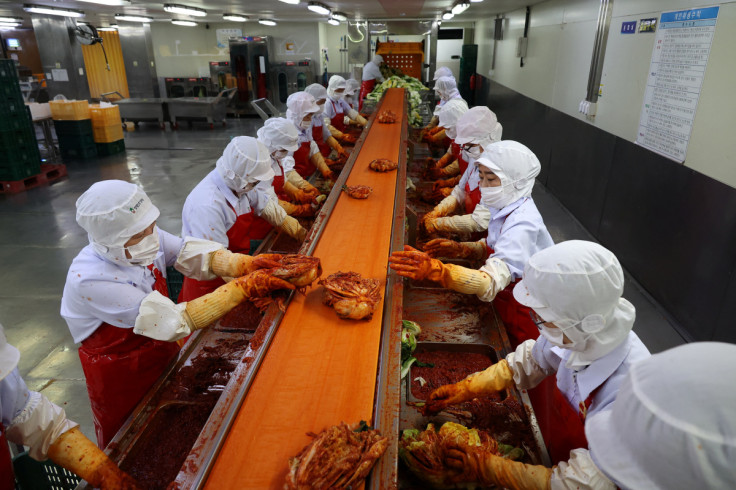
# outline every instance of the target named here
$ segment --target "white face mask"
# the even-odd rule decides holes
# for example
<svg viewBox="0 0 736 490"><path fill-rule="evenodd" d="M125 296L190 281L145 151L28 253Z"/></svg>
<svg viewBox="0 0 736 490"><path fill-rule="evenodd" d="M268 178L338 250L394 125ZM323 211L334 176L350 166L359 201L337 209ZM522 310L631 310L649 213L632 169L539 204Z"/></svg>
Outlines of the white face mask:
<svg viewBox="0 0 736 490"><path fill-rule="evenodd" d="M344 92L335 92L334 94L334 98L335 100L339 100L343 98L344 96Z"/></svg>
<svg viewBox="0 0 736 490"><path fill-rule="evenodd" d="M497 209L501 209L507 205L506 198L503 186L498 186L496 187L480 187L481 201L484 205Z"/></svg>
<svg viewBox="0 0 736 490"><path fill-rule="evenodd" d="M160 247L158 231L157 227L154 227L153 233L145 237L139 242L126 248L131 257L129 260L131 264L145 266L152 264L158 253Z"/></svg>
<svg viewBox="0 0 736 490"><path fill-rule="evenodd" d="M281 149L283 150L278 150L272 153L271 155L276 161L280 161L287 156L289 152L286 150Z"/></svg>
<svg viewBox="0 0 736 490"><path fill-rule="evenodd" d="M538 327L540 327L540 334L546 338L552 345L562 348L567 348L567 345L564 344L564 334L562 330L558 328L549 328L543 324Z"/></svg>
<svg viewBox="0 0 736 490"><path fill-rule="evenodd" d="M311 119L305 120L307 121L302 120L299 126L300 126L301 129L305 130L310 128L312 124L312 120Z"/></svg>

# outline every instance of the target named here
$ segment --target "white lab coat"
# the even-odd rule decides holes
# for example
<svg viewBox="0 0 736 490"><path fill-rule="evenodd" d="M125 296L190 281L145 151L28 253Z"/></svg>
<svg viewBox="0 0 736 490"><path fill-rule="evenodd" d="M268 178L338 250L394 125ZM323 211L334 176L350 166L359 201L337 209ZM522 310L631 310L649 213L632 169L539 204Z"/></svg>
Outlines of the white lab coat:
<svg viewBox="0 0 736 490"><path fill-rule="evenodd" d="M487 259L497 258L502 260L510 270L512 282L521 279L525 265L534 254L555 244L554 243L532 198L524 197L500 210L489 208L480 202L477 207L487 207L491 213L491 218L488 224L488 234L486 240L487 245L494 251Z"/></svg>
<svg viewBox="0 0 736 490"><path fill-rule="evenodd" d="M358 115L357 111L354 110L347 101L344 100L344 98L335 101L328 97L325 104L324 114L323 112L324 117L330 121L335 117L338 112L342 112L346 116L354 120Z"/></svg>
<svg viewBox="0 0 736 490"><path fill-rule="evenodd" d="M364 65L362 73L362 81L375 80L379 82L383 82L384 78L381 73L379 66L372 61L370 61Z"/></svg>
<svg viewBox="0 0 736 490"><path fill-rule="evenodd" d="M536 340L528 340L519 345L515 352L508 354L506 359L514 374L514 381L519 389L530 389L536 386L549 375L556 374L558 388L574 409L579 411L585 406L586 424L590 416L610 407L615 398L627 372L633 364L650 356L649 351L634 332L630 332L625 340L611 352L593 362L589 365L577 371L569 368L565 364L572 351L551 345L545 337L541 336ZM552 476L551 489L573 489L587 490L614 489L615 485L597 468L586 449L578 449L571 452L570 461L558 465Z"/></svg>
<svg viewBox="0 0 736 490"><path fill-rule="evenodd" d="M456 89L453 94L446 100L441 99L437 105L435 107L433 114L434 117L439 117L439 113L442 108L449 100L458 99L462 99L462 97Z"/></svg>

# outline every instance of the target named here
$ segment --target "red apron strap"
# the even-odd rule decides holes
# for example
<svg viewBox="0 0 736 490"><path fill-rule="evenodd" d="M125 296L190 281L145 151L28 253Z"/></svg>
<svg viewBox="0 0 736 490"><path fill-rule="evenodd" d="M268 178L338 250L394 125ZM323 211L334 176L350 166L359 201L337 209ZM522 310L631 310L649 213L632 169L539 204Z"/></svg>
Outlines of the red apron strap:
<svg viewBox="0 0 736 490"><path fill-rule="evenodd" d="M0 423L0 490L15 490L15 482L11 456L9 449L7 440L5 436L5 429L2 423Z"/></svg>
<svg viewBox="0 0 736 490"><path fill-rule="evenodd" d="M361 86L359 97L359 111L362 112L363 102L364 98L374 90L376 83L376 79L366 80L362 81Z"/></svg>
<svg viewBox="0 0 736 490"><path fill-rule="evenodd" d="M480 187L477 187L471 191L468 183L466 181L465 188L465 197L464 202L465 210L465 214L471 214L474 210L477 204L480 203L481 197Z"/></svg>
<svg viewBox="0 0 736 490"><path fill-rule="evenodd" d="M330 154L331 150L329 146L324 140L323 126L312 126L312 135L313 139L317 144L320 150L320 152L325 158Z"/></svg>
<svg viewBox="0 0 736 490"><path fill-rule="evenodd" d="M169 296L168 288L166 279L158 268L155 267L153 263L146 267L153 273L155 280L153 287L153 289L157 291L166 297L170 297Z"/></svg>
<svg viewBox="0 0 736 490"><path fill-rule="evenodd" d="M335 112L335 116L331 117L331 125L341 132L345 131L344 117L344 113L341 108L339 113L337 107L335 107L335 102L331 100L330 101Z"/></svg>
<svg viewBox="0 0 736 490"><path fill-rule="evenodd" d="M290 200L283 190L285 181L283 168L280 163L276 162L280 172L280 175L275 175L273 179L272 186L278 198L286 201Z"/></svg>

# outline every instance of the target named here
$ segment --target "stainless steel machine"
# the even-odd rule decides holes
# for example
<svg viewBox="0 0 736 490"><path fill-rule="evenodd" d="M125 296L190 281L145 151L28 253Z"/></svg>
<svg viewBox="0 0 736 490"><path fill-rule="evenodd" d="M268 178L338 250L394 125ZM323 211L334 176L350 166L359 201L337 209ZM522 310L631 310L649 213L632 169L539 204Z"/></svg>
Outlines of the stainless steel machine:
<svg viewBox="0 0 736 490"><path fill-rule="evenodd" d="M237 94L234 98L233 105L236 112L240 114L250 114L255 113L250 102L257 99L266 98L271 99L274 92L270 84L269 69L270 63L271 41L269 37L248 36L240 38L233 38L229 40L231 72L237 83Z"/></svg>
<svg viewBox="0 0 736 490"><path fill-rule="evenodd" d="M230 88L227 84L228 77L231 73L230 61L209 61L211 86L213 91L218 93L223 90Z"/></svg>
<svg viewBox="0 0 736 490"><path fill-rule="evenodd" d="M190 97L206 97L209 95L210 79L205 77L167 77L164 79L166 98Z"/></svg>
<svg viewBox="0 0 736 490"><path fill-rule="evenodd" d="M286 101L289 95L295 92L304 90L309 85L316 82L317 65L315 61L308 59L297 61L289 61L281 63L275 63L270 66L270 73L272 80L272 86L276 86L276 92L270 100L278 107L282 109L285 108Z"/></svg>

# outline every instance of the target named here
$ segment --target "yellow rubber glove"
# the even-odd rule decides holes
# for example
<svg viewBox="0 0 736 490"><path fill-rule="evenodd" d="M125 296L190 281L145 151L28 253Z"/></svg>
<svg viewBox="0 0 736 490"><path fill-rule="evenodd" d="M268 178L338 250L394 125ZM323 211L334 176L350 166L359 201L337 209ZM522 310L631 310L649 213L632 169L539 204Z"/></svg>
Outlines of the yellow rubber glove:
<svg viewBox="0 0 736 490"><path fill-rule="evenodd" d="M362 127L364 127L367 125L367 121L364 117L359 114L354 118L354 120L355 122Z"/></svg>
<svg viewBox="0 0 736 490"><path fill-rule="evenodd" d="M338 156L344 158L348 158L349 155L340 144L334 136L330 136L327 140L327 143L329 147L337 152Z"/></svg>
<svg viewBox="0 0 736 490"><path fill-rule="evenodd" d="M325 178L333 181L337 180L337 175L333 172L330 169L327 165L322 154L318 152L310 157L310 161Z"/></svg>
<svg viewBox="0 0 736 490"><path fill-rule="evenodd" d="M505 358L485 370L471 374L464 379L454 384L441 386L430 393L428 400L422 410L423 414L427 415L437 413L447 407L459 404L487 394L491 394L514 386L513 374Z"/></svg>
<svg viewBox="0 0 736 490"><path fill-rule="evenodd" d="M296 202L300 204L310 204L315 202L316 196L309 192L309 193L297 187L292 183L285 180L283 188L284 193L289 197L291 201Z"/></svg>
<svg viewBox="0 0 736 490"><path fill-rule="evenodd" d="M331 135L335 138L341 141L345 136L345 134L333 126L332 125L328 125L328 129L329 129Z"/></svg>
<svg viewBox="0 0 736 490"><path fill-rule="evenodd" d="M293 204L287 201L279 200L279 204L286 212L289 216L302 217L309 217L314 215L316 207L311 204Z"/></svg>
<svg viewBox="0 0 736 490"><path fill-rule="evenodd" d="M434 134L430 138L431 143L438 144L442 143L446 137L446 133L445 129L441 129Z"/></svg>
<svg viewBox="0 0 736 490"><path fill-rule="evenodd" d="M290 216L286 216L279 228L289 235L291 237L299 241L303 241L306 237L307 233L307 230L299 224L299 223L294 217Z"/></svg>
<svg viewBox="0 0 736 490"><path fill-rule="evenodd" d="M298 172L292 170L286 174L286 181L294 185L294 186L308 194L312 195L315 198L320 195L319 190L304 179L302 177Z"/></svg>
<svg viewBox="0 0 736 490"><path fill-rule="evenodd" d="M431 168L425 171L425 178L429 180L433 180L451 177L458 175L460 172L460 167L459 162L456 160L448 164L443 167L437 167Z"/></svg>
<svg viewBox="0 0 736 490"><path fill-rule="evenodd" d="M210 268L213 273L220 277L239 277L263 268L271 268L280 266L278 260L280 256L276 254L263 254L253 257L253 256L231 252L225 249L214 251L211 258Z"/></svg>
<svg viewBox="0 0 736 490"><path fill-rule="evenodd" d="M460 204L455 197L456 196L450 195L445 198L431 211L425 214L422 219L422 226L426 226L427 221L440 217L446 216L451 213L455 211L460 205Z"/></svg>
<svg viewBox="0 0 736 490"><path fill-rule="evenodd" d="M405 244L403 252L393 252L389 258L389 266L401 276L417 280L428 280L439 283L444 287L459 292L467 294L485 294L492 285L492 278L483 271L470 269L452 264L444 264L439 260L431 258L427 253L417 250Z"/></svg>
<svg viewBox="0 0 736 490"><path fill-rule="evenodd" d="M89 483L91 487L98 488L105 490L112 489L131 490L140 488L135 480L116 466L105 454L76 427L60 435L56 441L49 447L48 456L54 463L65 468L79 476Z"/></svg>
<svg viewBox="0 0 736 490"><path fill-rule="evenodd" d="M458 258L476 260L481 260L486 258L487 252L486 243L482 240L474 242L457 242L453 240L445 239L433 239L425 244L423 248L432 258L444 257L447 258Z"/></svg>
<svg viewBox="0 0 736 490"><path fill-rule="evenodd" d="M549 490L551 486L551 477L553 469L538 465L530 465L496 456L486 451L478 451L477 447L450 441L445 450L445 464L449 467L462 471L463 479L476 482L483 487L494 487L515 490Z"/></svg>

